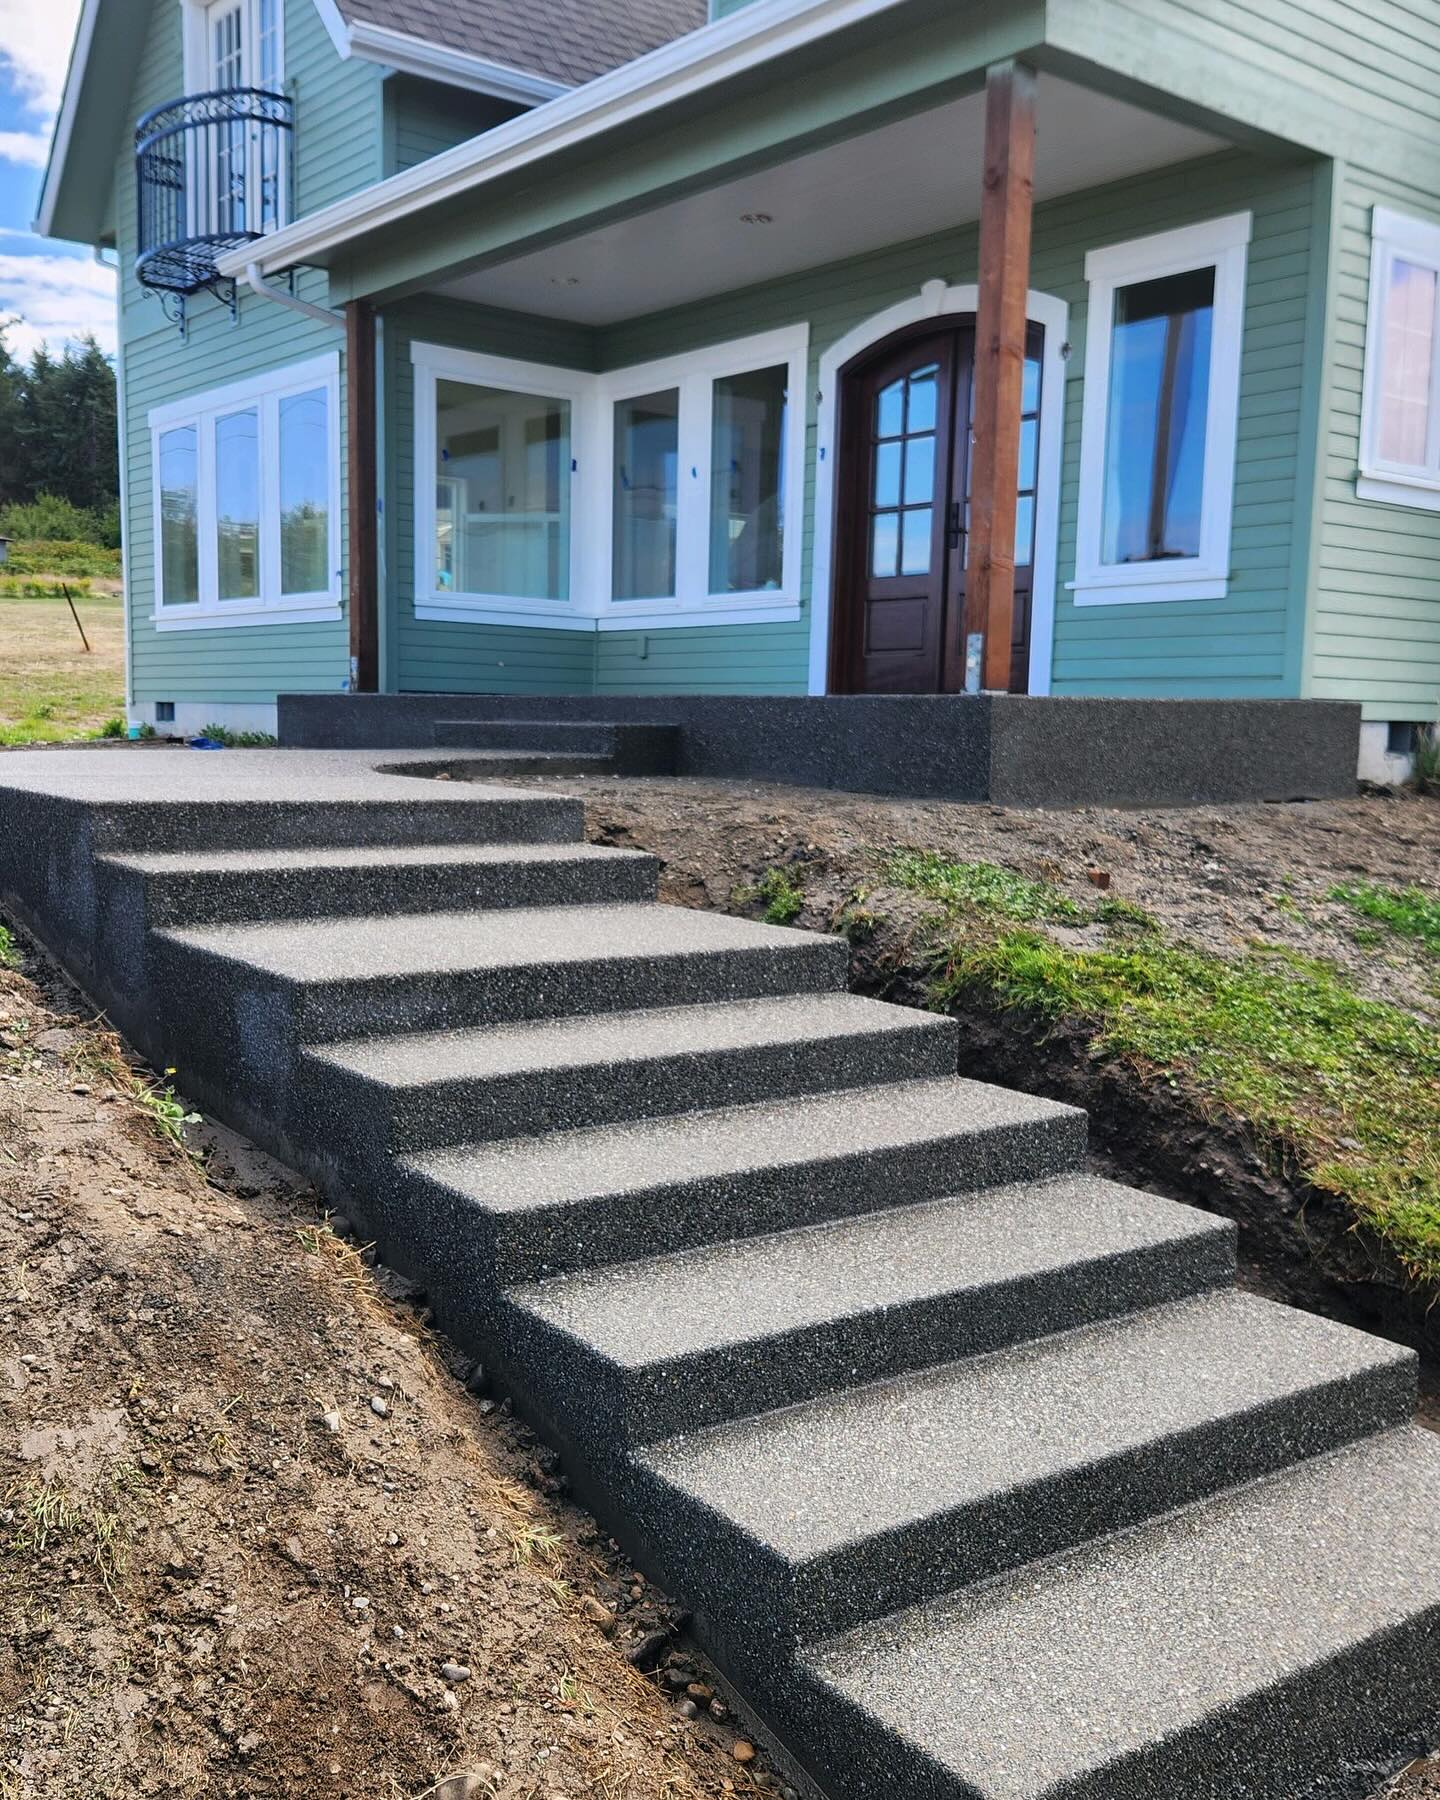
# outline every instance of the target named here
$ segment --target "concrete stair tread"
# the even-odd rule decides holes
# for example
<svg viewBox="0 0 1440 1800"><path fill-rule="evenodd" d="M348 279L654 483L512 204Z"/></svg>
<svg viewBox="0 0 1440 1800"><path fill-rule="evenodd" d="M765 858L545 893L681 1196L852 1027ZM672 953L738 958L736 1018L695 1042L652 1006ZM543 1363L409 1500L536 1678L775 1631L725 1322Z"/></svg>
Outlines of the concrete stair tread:
<svg viewBox="0 0 1440 1800"><path fill-rule="evenodd" d="M1076 1111L1053 1102L948 1075L731 1108L483 1145L463 1145L405 1159L413 1170L500 1213L548 1208L670 1184L813 1163L841 1162L848 1154L870 1153L997 1129L1020 1128L1073 1119Z"/></svg>
<svg viewBox="0 0 1440 1800"><path fill-rule="evenodd" d="M825 1741L827 1707L849 1721L858 1713L889 1767L918 1751L929 1770L910 1791L993 1800L1054 1800L1290 1793L1262 1770L1336 1716L1337 1734L1386 1728L1373 1662L1347 1680L1345 1659L1385 1634L1426 1627L1430 1656L1440 1635L1440 1560L1434 1553L1435 1520L1440 1517L1440 1437L1407 1425L958 1594L913 1608L802 1653L802 1667L817 1687L818 1736ZM1392 1640L1378 1651L1393 1680L1409 1670L1423 1687L1424 1647ZM1187 1780L1180 1745L1193 1745L1204 1732L1204 1782ZM1266 1747L1256 1786L1246 1775L1256 1743ZM1284 1688L1308 1677L1303 1708Z"/></svg>
<svg viewBox="0 0 1440 1800"><path fill-rule="evenodd" d="M1220 1290L1099 1324L672 1439L641 1453L641 1461L670 1487L728 1520L787 1563L806 1563L830 1556L848 1544L1036 1483L1048 1482L1154 1442L1318 1388L1392 1368L1402 1382L1415 1359L1410 1351L1331 1322L1231 1290Z"/></svg>
<svg viewBox="0 0 1440 1800"><path fill-rule="evenodd" d="M807 961L815 954L814 935L687 908L640 903L431 913L375 918L302 920L275 924L177 929L161 934L191 949L256 967L276 978L297 982L339 982L480 969L601 961L619 964L673 955L756 950L790 952ZM843 960L837 963L837 987L843 979Z"/></svg>
<svg viewBox="0 0 1440 1800"><path fill-rule="evenodd" d="M96 860L150 874L193 873L233 873L240 875L290 869L323 868L361 868L475 864L487 867L506 863L561 864L586 861L649 860L646 852L578 843L438 843L388 846L382 845L276 849L118 852L102 856Z"/></svg>
<svg viewBox="0 0 1440 1800"><path fill-rule="evenodd" d="M521 1022L507 1025L343 1041L312 1051L311 1055L365 1078L394 1087L415 1088L438 1082L488 1078L601 1064L611 1067L625 1063L801 1043L817 1039L930 1030L947 1035L950 1023L937 1015L915 1014L843 992L823 992Z"/></svg>
<svg viewBox="0 0 1440 1800"><path fill-rule="evenodd" d="M976 1295L1079 1265L1207 1237L1232 1241L1233 1227L1209 1214L1082 1173L999 1188L674 1253L636 1263L605 1266L510 1290L508 1300L623 1368L640 1369L712 1350L792 1333L854 1314L891 1311L946 1294Z"/></svg>

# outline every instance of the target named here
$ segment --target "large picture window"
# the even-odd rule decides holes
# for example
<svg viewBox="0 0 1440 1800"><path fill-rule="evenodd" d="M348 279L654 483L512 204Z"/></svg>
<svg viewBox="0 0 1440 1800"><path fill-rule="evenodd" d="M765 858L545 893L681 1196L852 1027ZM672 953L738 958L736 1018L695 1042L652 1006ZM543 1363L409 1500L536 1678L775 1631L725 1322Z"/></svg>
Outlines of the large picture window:
<svg viewBox="0 0 1440 1800"><path fill-rule="evenodd" d="M1089 292L1075 598L1077 604L1222 597L1228 581L1246 258L1251 215L1241 214L1091 253L1086 264Z"/></svg>
<svg viewBox="0 0 1440 1800"><path fill-rule="evenodd" d="M1372 251L1357 494L1362 498L1440 511L1440 224L1426 223L1377 206L1372 214Z"/></svg>
<svg viewBox="0 0 1440 1800"><path fill-rule="evenodd" d="M332 355L158 409L151 414L155 491L156 619L161 628L253 623L270 614L313 619L339 617L338 358Z"/></svg>
<svg viewBox="0 0 1440 1800"><path fill-rule="evenodd" d="M416 345L416 611L422 617L623 629L707 620L796 618L799 612L799 487L792 475L803 454L806 329L799 327L602 375L532 365L429 345Z"/></svg>

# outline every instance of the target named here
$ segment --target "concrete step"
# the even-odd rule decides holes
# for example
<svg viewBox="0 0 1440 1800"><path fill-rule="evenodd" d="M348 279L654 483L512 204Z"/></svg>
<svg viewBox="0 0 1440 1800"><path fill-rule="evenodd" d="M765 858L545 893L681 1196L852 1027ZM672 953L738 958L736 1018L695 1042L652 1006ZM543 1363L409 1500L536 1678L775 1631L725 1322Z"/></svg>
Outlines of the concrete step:
<svg viewBox="0 0 1440 1800"><path fill-rule="evenodd" d="M1414 1409L1416 1358L1405 1348L1233 1290L1224 1290L668 1440L638 1453L640 1504L647 1528L665 1548L667 1577L700 1609L734 1615L734 1594L745 1595L746 1631L786 1644L811 1640L1043 1557L1406 1420Z"/></svg>
<svg viewBox="0 0 1440 1800"><path fill-rule="evenodd" d="M843 1387L998 1348L1200 1291L1234 1278L1235 1228L1229 1221L1082 1173L1010 1186L564 1276L507 1292L509 1358L515 1366L544 1368L566 1436L605 1445L633 1444L806 1400Z"/></svg>
<svg viewBox="0 0 1440 1800"><path fill-rule="evenodd" d="M351 847L331 849L177 851L98 857L97 872L114 886L116 904L133 909L148 927L438 911L642 901L654 898L659 859L640 853L582 844L446 844Z"/></svg>
<svg viewBox="0 0 1440 1800"><path fill-rule="evenodd" d="M674 773L679 748L680 728L674 724L600 721L557 721L517 719L438 721L433 728L436 747L482 749L497 751L538 751L597 756L607 759L617 772L636 774Z"/></svg>
<svg viewBox="0 0 1440 1800"><path fill-rule="evenodd" d="M313 1043L349 1036L453 1028L671 1004L723 996L737 998L843 988L848 958L844 941L677 907L616 905L505 909L166 930L154 936L168 948L193 1000L231 1014L234 997L262 989L282 995L290 1011L290 1029L295 1039Z"/></svg>
<svg viewBox="0 0 1440 1800"><path fill-rule="evenodd" d="M1435 1556L1435 1521L1440 1518L1440 1437L1408 1426L960 1594L903 1613L805 1653L789 1711L791 1738L845 1800L893 1800L897 1794L967 1800L1291 1800L1324 1779L1327 1793L1367 1793L1440 1716L1440 1557Z"/></svg>
<svg viewBox="0 0 1440 1800"><path fill-rule="evenodd" d="M951 1073L957 1060L957 1029L952 1021L833 991L526 1022L510 1026L343 1041L309 1053L306 1070L319 1104L335 1115L370 1120L377 1145L393 1151L528 1135L891 1080Z"/></svg>
<svg viewBox="0 0 1440 1800"><path fill-rule="evenodd" d="M471 1029L527 1020L844 988L849 955L844 941L688 909L646 903L596 906L528 908L167 928L147 934L148 975L158 1036L146 1049L181 1071L189 1092L246 1133L272 1145L278 1128L280 1153L329 1183L339 1177L333 1158L358 1136L347 1117L322 1114L308 1099L298 1065L303 1047L367 1035ZM353 1179L372 1185L379 1171L355 1169Z"/></svg>
<svg viewBox="0 0 1440 1800"><path fill-rule="evenodd" d="M616 1126L431 1151L401 1159L417 1208L453 1222L463 1218L486 1269L504 1284L536 1280L547 1274L641 1258L736 1236L750 1236L1015 1180L1047 1177L1076 1167L1085 1150L1086 1116L1072 1107L954 1077L896 1083Z"/></svg>
<svg viewBox="0 0 1440 1800"><path fill-rule="evenodd" d="M502 781L514 776L547 776L558 777L618 773L616 762L608 755L560 750L529 750L518 748L459 750L441 761L430 761L422 765L400 765L401 772L418 774L423 769L431 780L439 778L472 782Z"/></svg>

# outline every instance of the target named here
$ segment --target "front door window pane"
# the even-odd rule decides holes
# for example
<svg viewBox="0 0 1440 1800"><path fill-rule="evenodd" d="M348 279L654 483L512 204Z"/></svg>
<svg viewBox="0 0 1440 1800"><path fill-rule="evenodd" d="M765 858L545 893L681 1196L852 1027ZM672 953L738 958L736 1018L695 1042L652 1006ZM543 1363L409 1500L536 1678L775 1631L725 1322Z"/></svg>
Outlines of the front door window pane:
<svg viewBox="0 0 1440 1800"><path fill-rule="evenodd" d="M437 588L515 599L569 600L571 425L569 402L559 399L441 379L436 383L438 484L434 568Z"/></svg>
<svg viewBox="0 0 1440 1800"><path fill-rule="evenodd" d="M1215 277L1213 267L1131 284L1116 291L1113 324L1102 524L1102 561L1108 565L1198 557L1200 546Z"/></svg>
<svg viewBox="0 0 1440 1800"><path fill-rule="evenodd" d="M215 428L216 543L219 599L256 599L259 593L259 551L260 469L258 412L253 408L217 418Z"/></svg>
<svg viewBox="0 0 1440 1800"><path fill-rule="evenodd" d="M875 403L874 477L870 531L870 563L872 578L924 575L930 571L934 515L940 366L932 361L879 391Z"/></svg>
<svg viewBox="0 0 1440 1800"><path fill-rule="evenodd" d="M783 365L721 379L714 383L712 436L709 591L713 594L754 592L781 588L786 478L785 453L789 370Z"/></svg>
<svg viewBox="0 0 1440 1800"><path fill-rule="evenodd" d="M197 428L185 425L161 433L158 442L161 551L161 596L163 605L192 604L199 601L198 562L198 517Z"/></svg>
<svg viewBox="0 0 1440 1800"><path fill-rule="evenodd" d="M675 595L678 480L679 389L670 389L617 403L614 417L613 596L616 600L669 598Z"/></svg>
<svg viewBox="0 0 1440 1800"><path fill-rule="evenodd" d="M1382 387L1378 454L1389 463L1423 467L1426 463L1431 410L1431 380L1435 351L1437 273L1396 258L1392 264L1384 312L1382 344Z"/></svg>
<svg viewBox="0 0 1440 1800"><path fill-rule="evenodd" d="M327 390L320 388L281 398L279 405L279 475L281 590L284 595L322 593L330 591L330 443Z"/></svg>

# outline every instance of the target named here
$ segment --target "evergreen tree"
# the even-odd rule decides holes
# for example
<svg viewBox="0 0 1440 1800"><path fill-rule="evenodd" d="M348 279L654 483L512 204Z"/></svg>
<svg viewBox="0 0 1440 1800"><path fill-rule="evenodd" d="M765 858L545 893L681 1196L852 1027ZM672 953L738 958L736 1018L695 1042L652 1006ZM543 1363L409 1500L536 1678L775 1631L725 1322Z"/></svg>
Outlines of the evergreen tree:
<svg viewBox="0 0 1440 1800"><path fill-rule="evenodd" d="M42 494L54 495L98 515L116 503L119 482L115 374L110 362L90 335L55 356L42 345L25 365L14 357L4 342L4 324L0 322L0 506L30 502Z"/></svg>

